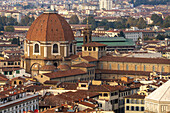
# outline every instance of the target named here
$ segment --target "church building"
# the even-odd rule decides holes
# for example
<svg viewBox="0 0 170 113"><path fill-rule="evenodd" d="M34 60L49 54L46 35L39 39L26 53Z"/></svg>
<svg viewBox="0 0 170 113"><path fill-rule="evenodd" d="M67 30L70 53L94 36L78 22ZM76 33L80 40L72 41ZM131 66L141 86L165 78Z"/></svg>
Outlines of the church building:
<svg viewBox="0 0 170 113"><path fill-rule="evenodd" d="M62 18L59 14L52 12L45 12L36 19L32 24L27 34L26 39L24 43L24 57L22 57L22 59L21 66L25 68L23 69L26 69L26 72L30 73L33 75L37 74L40 68L45 65L46 65L47 62L53 63L52 64L57 67L62 62L65 57L68 57L73 54L76 54L76 43L72 30L70 26L63 17Z"/></svg>

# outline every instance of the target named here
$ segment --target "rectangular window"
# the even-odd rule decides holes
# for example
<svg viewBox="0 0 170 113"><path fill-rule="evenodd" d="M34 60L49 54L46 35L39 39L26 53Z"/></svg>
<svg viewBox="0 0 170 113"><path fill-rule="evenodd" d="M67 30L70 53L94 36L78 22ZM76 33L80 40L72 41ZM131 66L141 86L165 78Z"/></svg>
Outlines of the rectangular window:
<svg viewBox="0 0 170 113"><path fill-rule="evenodd" d="M136 111L139 111L139 107L137 105L136 107Z"/></svg>
<svg viewBox="0 0 170 113"><path fill-rule="evenodd" d="M134 111L134 106L131 106L131 111Z"/></svg>
<svg viewBox="0 0 170 113"><path fill-rule="evenodd" d="M127 63L126 68L126 70L129 70L128 65Z"/></svg>
<svg viewBox="0 0 170 113"><path fill-rule="evenodd" d="M120 70L120 65L118 63L118 70Z"/></svg>
<svg viewBox="0 0 170 113"><path fill-rule="evenodd" d="M101 64L101 69L103 69L103 64Z"/></svg>
<svg viewBox="0 0 170 113"><path fill-rule="evenodd" d="M141 111L144 111L144 107L141 107Z"/></svg>
<svg viewBox="0 0 170 113"><path fill-rule="evenodd" d="M155 71L155 66L153 66L152 69L152 71Z"/></svg>
<svg viewBox="0 0 170 113"><path fill-rule="evenodd" d="M111 96L114 96L114 93L111 93Z"/></svg>
<svg viewBox="0 0 170 113"><path fill-rule="evenodd" d="M109 64L109 68L111 71L112 67L111 69L111 64Z"/></svg>
<svg viewBox="0 0 170 113"><path fill-rule="evenodd" d="M18 70L17 69L16 74L20 74L20 71Z"/></svg>
<svg viewBox="0 0 170 113"><path fill-rule="evenodd" d="M126 110L129 110L129 106L126 106Z"/></svg>
<svg viewBox="0 0 170 113"><path fill-rule="evenodd" d="M8 72L6 71L5 70L4 75L8 75Z"/></svg>
<svg viewBox="0 0 170 113"><path fill-rule="evenodd" d="M135 65L135 71L137 71L137 65Z"/></svg>
<svg viewBox="0 0 170 113"><path fill-rule="evenodd" d="M102 107L102 105L103 104L99 103L99 107Z"/></svg>
<svg viewBox="0 0 170 113"><path fill-rule="evenodd" d="M164 68L163 65L161 71L164 72Z"/></svg>
<svg viewBox="0 0 170 113"><path fill-rule="evenodd" d="M11 72L10 70L9 75L12 75L12 71Z"/></svg>
<svg viewBox="0 0 170 113"><path fill-rule="evenodd" d="M129 99L126 99L126 103L130 103Z"/></svg>
<svg viewBox="0 0 170 113"><path fill-rule="evenodd" d="M146 66L144 64L144 71L146 71Z"/></svg>
<svg viewBox="0 0 170 113"><path fill-rule="evenodd" d="M105 92L103 96L106 97L109 95L106 93Z"/></svg>

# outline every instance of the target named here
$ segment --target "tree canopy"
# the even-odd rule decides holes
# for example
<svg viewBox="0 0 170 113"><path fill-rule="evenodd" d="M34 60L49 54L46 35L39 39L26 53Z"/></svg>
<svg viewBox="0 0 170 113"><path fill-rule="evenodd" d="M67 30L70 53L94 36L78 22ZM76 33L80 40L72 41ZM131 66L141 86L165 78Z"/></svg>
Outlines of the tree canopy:
<svg viewBox="0 0 170 113"><path fill-rule="evenodd" d="M163 21L162 17L156 14L152 14L151 19L152 21L153 19L153 24L155 25L162 26L163 22Z"/></svg>
<svg viewBox="0 0 170 113"><path fill-rule="evenodd" d="M20 23L19 24L19 25L24 26L30 26L35 19L34 17L24 16L26 17L22 18Z"/></svg>
<svg viewBox="0 0 170 113"><path fill-rule="evenodd" d="M77 16L78 15L72 15L69 22L71 24L79 24L79 20Z"/></svg>
<svg viewBox="0 0 170 113"><path fill-rule="evenodd" d="M5 29L6 32L14 32L14 27L12 26L6 26Z"/></svg>

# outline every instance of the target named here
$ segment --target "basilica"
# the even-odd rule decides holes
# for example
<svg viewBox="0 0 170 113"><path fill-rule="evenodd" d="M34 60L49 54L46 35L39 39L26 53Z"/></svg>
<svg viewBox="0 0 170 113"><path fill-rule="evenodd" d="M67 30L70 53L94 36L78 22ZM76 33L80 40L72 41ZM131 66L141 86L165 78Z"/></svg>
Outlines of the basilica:
<svg viewBox="0 0 170 113"><path fill-rule="evenodd" d="M70 26L63 17L58 14L54 12L45 12L39 16L32 24L27 34L26 39L24 43L24 55L21 60L21 66L25 69L27 73L29 73L34 77L36 77L38 81L42 83L46 81L74 82L81 80L87 80L85 81L96 79L118 79L124 76L129 76L137 78L143 77L150 76L150 73L157 72L166 73L170 73L170 61L167 59L145 58L120 57L111 55L107 55L106 52L107 45L97 42L93 42L92 37L92 31L89 25L84 29L83 34L83 39L82 52L77 54L76 51L76 41L74 37L73 32Z"/></svg>

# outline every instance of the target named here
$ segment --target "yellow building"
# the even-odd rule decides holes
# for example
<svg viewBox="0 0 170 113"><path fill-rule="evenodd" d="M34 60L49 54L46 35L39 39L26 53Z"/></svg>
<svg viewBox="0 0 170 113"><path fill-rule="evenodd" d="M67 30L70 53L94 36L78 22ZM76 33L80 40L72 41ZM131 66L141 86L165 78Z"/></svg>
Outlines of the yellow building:
<svg viewBox="0 0 170 113"><path fill-rule="evenodd" d="M125 99L125 113L144 113L144 105L145 107L144 101L145 95L133 94L135 95L126 96Z"/></svg>

